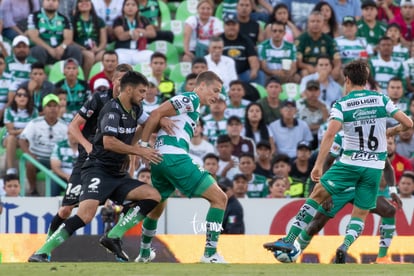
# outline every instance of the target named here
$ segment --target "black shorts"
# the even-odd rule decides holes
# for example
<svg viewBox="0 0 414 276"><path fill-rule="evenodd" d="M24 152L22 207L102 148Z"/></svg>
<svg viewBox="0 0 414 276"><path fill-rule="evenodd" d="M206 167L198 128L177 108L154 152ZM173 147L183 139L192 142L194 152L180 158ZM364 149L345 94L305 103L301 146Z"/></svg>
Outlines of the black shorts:
<svg viewBox="0 0 414 276"><path fill-rule="evenodd" d="M81 166L75 166L70 177L69 182L66 189L62 202L62 206L70 206L75 205L75 206L79 204L79 198L82 186L81 175Z"/></svg>
<svg viewBox="0 0 414 276"><path fill-rule="evenodd" d="M80 196L79 201L90 199L98 200L100 204L104 204L107 199L111 200L116 204L120 205L124 203L126 197L130 191L141 186L146 184L139 181L131 178L128 174L119 176L115 176L110 174L100 167L89 167L82 169L82 191Z"/></svg>

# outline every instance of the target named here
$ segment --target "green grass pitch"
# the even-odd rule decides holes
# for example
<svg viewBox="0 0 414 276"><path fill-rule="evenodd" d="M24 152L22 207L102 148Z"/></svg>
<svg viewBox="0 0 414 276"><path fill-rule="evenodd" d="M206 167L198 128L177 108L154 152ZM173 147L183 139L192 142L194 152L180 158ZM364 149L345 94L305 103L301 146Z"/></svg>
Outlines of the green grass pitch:
<svg viewBox="0 0 414 276"><path fill-rule="evenodd" d="M341 275L357 275L361 276L370 275L413 275L413 264L393 265L388 265L348 264L344 265L324 264L278 264L270 265L248 264L199 264L155 263L146 264L134 263L91 263L57 263L36 263L0 264L0 275L10 275L17 276L24 275L37 276L54 275L93 276L97 275L102 276L108 275L115 276L126 276L141 275L145 276L160 275L176 276L189 275L207 275L211 276L224 275L285 275L291 276L296 275L304 276L313 275L321 276L330 275L340 276Z"/></svg>

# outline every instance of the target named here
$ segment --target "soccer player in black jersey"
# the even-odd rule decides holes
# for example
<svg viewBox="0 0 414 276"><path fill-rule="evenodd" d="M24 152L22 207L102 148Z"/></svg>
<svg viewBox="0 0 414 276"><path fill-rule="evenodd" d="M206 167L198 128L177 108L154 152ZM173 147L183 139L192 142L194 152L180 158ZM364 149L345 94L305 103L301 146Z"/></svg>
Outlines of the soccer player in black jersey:
<svg viewBox="0 0 414 276"><path fill-rule="evenodd" d="M119 205L127 200L132 202L139 208L132 208L125 214L122 226L118 232L112 234L117 237L105 236L100 243L115 254L121 261L128 261L128 256L121 250L120 239L125 232L145 217L160 201L160 195L153 187L131 178L123 166L129 155L138 155L150 162L157 164L161 161L161 155L155 150L150 148L142 147L137 144L136 130L138 126L137 120L142 112L141 103L148 88L148 81L142 74L129 71L121 78L121 92L119 97L111 100L102 108L98 119L97 130L93 143L93 148L82 168L82 186L77 214L66 220L50 237L42 247L29 258L29 262L47 262L51 251L68 239L77 229L83 227L93 219L99 205L110 199Z"/></svg>

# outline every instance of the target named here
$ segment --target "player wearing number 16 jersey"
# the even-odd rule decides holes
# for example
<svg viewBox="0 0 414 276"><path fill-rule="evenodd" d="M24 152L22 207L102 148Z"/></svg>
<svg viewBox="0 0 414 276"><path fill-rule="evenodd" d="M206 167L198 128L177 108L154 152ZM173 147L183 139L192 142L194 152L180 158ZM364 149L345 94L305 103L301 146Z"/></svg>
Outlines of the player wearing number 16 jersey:
<svg viewBox="0 0 414 276"><path fill-rule="evenodd" d="M387 154L387 136L392 136L413 126L412 120L395 106L389 98L382 94L364 89L369 74L369 70L366 63L362 61L353 61L344 67L345 84L344 88L347 95L336 102L332 108L328 128L324 135L316 162L311 174L311 179L317 183L312 193L298 213L286 237L274 242L264 244L265 248L271 251L281 250L287 252L294 249L293 243L300 233L314 217L319 206L332 195L337 195L351 187L355 187L354 205L350 221L347 228L343 244L337 249L335 263L345 263L346 252L350 246L363 231L365 219L370 209L376 208L376 197ZM342 128L344 132L343 145L344 150L340 159L322 176L324 162L328 154L336 134ZM386 119L391 116L401 124L386 130Z"/></svg>

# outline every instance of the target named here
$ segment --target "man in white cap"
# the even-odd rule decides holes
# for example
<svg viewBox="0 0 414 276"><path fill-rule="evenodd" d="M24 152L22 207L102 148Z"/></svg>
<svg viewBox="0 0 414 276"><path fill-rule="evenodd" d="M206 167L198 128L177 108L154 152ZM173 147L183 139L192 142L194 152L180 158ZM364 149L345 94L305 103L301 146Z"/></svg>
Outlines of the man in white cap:
<svg viewBox="0 0 414 276"><path fill-rule="evenodd" d="M5 71L9 76L12 80L12 84L9 90L12 92L15 92L20 84L30 79L31 65L36 62L36 59L29 55L30 51L30 43L27 37L22 35L18 35L13 39L12 44L12 48L13 54L6 58L6 67Z"/></svg>
<svg viewBox="0 0 414 276"><path fill-rule="evenodd" d="M101 92L106 91L110 88L110 84L109 84L108 80L107 80L103 78L98 78L94 83L93 89L93 93L97 92Z"/></svg>

